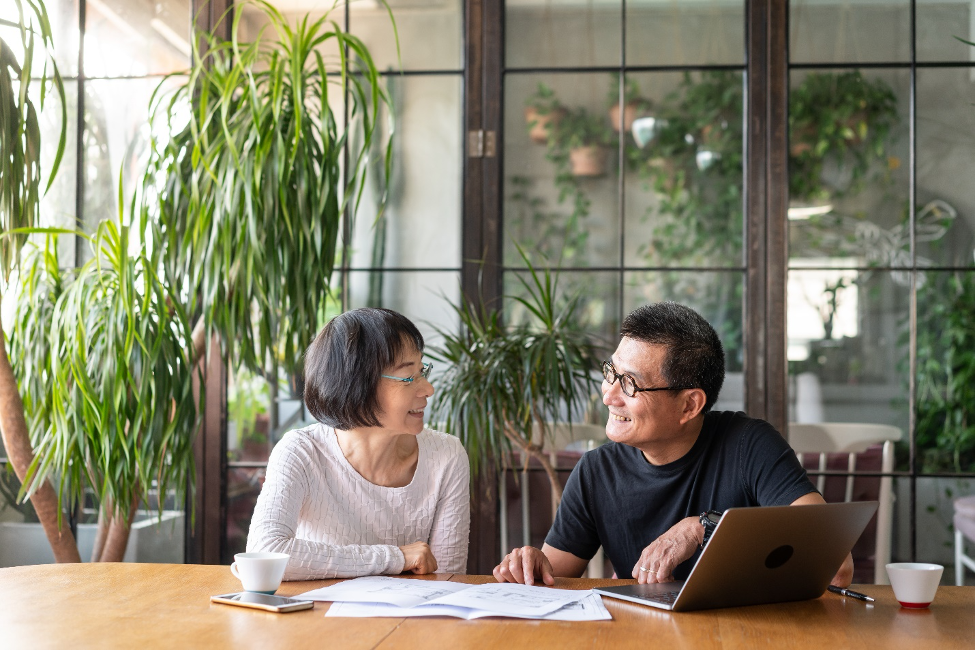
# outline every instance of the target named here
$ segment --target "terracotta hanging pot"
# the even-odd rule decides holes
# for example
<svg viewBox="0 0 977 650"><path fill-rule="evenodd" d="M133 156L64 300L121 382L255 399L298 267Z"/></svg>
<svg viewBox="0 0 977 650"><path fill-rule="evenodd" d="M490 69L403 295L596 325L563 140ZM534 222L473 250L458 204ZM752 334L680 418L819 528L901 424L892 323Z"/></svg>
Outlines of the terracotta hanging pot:
<svg viewBox="0 0 977 650"><path fill-rule="evenodd" d="M531 141L538 144L545 144L553 128L555 128L566 112L561 109L555 109L545 113L541 113L536 107L529 106L524 109L526 123L529 128L529 136Z"/></svg>
<svg viewBox="0 0 977 650"><path fill-rule="evenodd" d="M609 109L608 113L612 127L616 132L629 131L638 115L639 102L629 102L624 106L623 125L622 130L622 120L620 103L616 103Z"/></svg>
<svg viewBox="0 0 977 650"><path fill-rule="evenodd" d="M569 157L571 172L574 176L583 177L597 177L605 174L608 156L608 152L606 148L594 145L580 147L574 148L569 151Z"/></svg>

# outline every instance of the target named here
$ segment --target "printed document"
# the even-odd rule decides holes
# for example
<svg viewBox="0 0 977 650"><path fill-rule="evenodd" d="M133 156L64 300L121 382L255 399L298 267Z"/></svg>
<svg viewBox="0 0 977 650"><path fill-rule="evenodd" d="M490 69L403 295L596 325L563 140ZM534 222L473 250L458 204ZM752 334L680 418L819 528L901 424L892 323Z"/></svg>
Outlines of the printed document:
<svg viewBox="0 0 977 650"><path fill-rule="evenodd" d="M428 604L410 608L404 608L386 604L334 602L326 613L326 617L396 617L448 616L471 620L485 617L500 616L497 612L446 605ZM587 596L578 601L570 603L553 612L543 615L505 614L506 617L540 620L577 621L611 620L611 615L604 606L600 596L589 591Z"/></svg>
<svg viewBox="0 0 977 650"><path fill-rule="evenodd" d="M476 612L475 616L507 616L523 618L541 618L562 610L569 605L581 602L593 593L589 590L572 590L504 583L473 585L443 581L414 580L384 576L372 576L353 579L301 594L301 598L347 604L364 603L379 608L383 606L430 611L430 607L450 607L436 614L426 613L399 614L403 615L444 615L469 617L458 612ZM341 611L366 611L358 608L337 608ZM599 597L595 597L596 602L606 614ZM571 608L561 615L574 615Z"/></svg>

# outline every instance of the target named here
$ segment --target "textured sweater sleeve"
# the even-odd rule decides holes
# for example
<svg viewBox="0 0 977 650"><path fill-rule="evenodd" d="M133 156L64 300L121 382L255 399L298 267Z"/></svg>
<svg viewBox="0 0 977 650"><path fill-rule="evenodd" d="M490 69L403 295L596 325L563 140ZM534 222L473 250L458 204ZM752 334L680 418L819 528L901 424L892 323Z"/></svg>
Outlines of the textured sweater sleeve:
<svg viewBox="0 0 977 650"><path fill-rule="evenodd" d="M298 524L305 502L310 501L312 508L329 507L314 495L309 495L309 472L317 467L314 452L300 441L283 439L274 449L269 460L265 482L257 501L248 537L247 552L263 551L288 553L290 557L284 576L284 580L302 580L355 577L367 575L396 574L402 572L405 560L403 554L396 545L347 545L316 542L296 537Z"/></svg>
<svg viewBox="0 0 977 650"><path fill-rule="evenodd" d="M468 457L461 443L455 437L446 437L448 452L442 471L444 475L438 499L429 542L432 552L438 563L437 573L466 573L470 524L470 493L469 489L470 477Z"/></svg>

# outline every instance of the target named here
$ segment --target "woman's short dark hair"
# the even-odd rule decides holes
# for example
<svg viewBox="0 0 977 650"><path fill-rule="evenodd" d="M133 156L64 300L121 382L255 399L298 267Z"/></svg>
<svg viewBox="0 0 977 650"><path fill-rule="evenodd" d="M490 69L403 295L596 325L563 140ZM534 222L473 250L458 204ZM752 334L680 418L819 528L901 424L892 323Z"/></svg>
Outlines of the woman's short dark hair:
<svg viewBox="0 0 977 650"><path fill-rule="evenodd" d="M414 324L404 316L390 309L362 308L346 312L331 319L319 333L307 350L304 363L305 382L304 397L305 404L311 415L319 422L343 430L364 427L380 426L378 415L380 408L377 398L377 388L384 370L395 364L405 352L422 352L424 348L423 337Z"/></svg>
<svg viewBox="0 0 977 650"><path fill-rule="evenodd" d="M662 302L640 307L629 314L624 320L621 331L622 336L652 344L663 345L668 349L662 370L662 378L668 385L701 388L706 396L705 412L712 408L717 399L725 377L725 356L721 342L714 328L700 315L689 307L673 302Z"/></svg>

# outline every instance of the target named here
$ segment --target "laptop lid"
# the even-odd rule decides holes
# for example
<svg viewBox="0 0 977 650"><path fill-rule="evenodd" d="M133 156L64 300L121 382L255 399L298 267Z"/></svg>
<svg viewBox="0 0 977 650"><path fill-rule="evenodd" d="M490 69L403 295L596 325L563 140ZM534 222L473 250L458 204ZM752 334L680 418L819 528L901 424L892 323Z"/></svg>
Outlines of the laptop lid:
<svg viewBox="0 0 977 650"><path fill-rule="evenodd" d="M677 611L685 611L784 602L811 599L821 596L879 506L877 501L810 505L734 508L726 511L684 584L672 583L596 588L596 593ZM657 594L680 589L672 604L663 601Z"/></svg>

